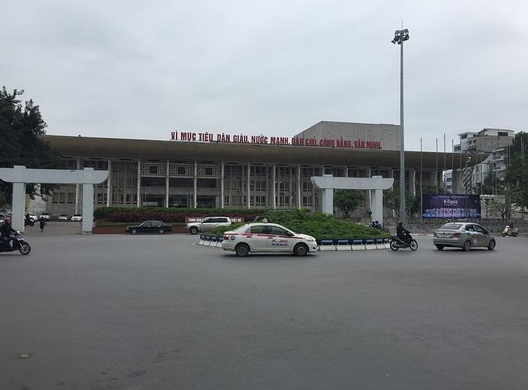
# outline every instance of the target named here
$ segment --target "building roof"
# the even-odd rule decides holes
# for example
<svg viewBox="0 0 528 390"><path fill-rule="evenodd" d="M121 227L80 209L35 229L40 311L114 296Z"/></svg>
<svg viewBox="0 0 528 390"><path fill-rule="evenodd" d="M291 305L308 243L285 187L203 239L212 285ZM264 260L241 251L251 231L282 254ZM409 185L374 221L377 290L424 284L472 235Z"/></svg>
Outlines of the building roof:
<svg viewBox="0 0 528 390"><path fill-rule="evenodd" d="M184 161L238 163L242 162L288 164L319 164L327 166L368 167L399 167L400 159L400 151L314 147L285 145L253 144L189 142L131 139L86 137L76 136L43 135L42 139L59 152L62 157L82 158L161 160ZM463 155L456 153L405 151L405 161L406 169L436 169L440 170L463 167L466 162L465 157L471 156L471 163L476 164L484 160L488 156L483 154L473 154Z"/></svg>

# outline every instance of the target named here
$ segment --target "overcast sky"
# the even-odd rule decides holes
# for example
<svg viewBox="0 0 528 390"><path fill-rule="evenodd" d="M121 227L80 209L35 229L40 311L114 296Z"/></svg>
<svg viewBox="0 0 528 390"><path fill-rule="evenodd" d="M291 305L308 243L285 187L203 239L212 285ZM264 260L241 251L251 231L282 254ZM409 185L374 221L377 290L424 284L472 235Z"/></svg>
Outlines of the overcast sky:
<svg viewBox="0 0 528 390"><path fill-rule="evenodd" d="M444 149L444 133L448 152L460 132L494 128L528 131L528 0L403 0L399 1L377 0L191 0L90 0L0 0L0 83L9 90L24 89L23 100L34 99L48 125L47 134L169 140L171 130L184 131L291 137L320 121L400 124L400 47L391 43L395 31L403 26L410 30L410 40L404 43L405 149L431 151Z"/></svg>

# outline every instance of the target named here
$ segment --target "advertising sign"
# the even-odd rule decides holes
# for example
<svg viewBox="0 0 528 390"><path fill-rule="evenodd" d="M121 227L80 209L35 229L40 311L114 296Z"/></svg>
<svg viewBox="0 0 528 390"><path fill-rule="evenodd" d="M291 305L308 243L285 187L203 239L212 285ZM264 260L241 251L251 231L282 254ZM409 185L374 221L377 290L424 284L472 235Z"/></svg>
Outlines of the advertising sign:
<svg viewBox="0 0 528 390"><path fill-rule="evenodd" d="M447 219L465 219L463 218L477 219L481 219L481 205L479 195L449 194L423 194L422 211L422 217L426 219L432 219L436 218Z"/></svg>

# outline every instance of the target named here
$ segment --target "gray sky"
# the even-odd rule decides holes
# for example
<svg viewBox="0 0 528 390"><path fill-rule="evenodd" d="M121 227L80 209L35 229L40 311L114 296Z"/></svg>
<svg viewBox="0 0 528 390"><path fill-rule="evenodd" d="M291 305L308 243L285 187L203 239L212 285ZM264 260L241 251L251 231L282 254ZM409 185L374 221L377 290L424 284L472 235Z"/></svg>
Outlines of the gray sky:
<svg viewBox="0 0 528 390"><path fill-rule="evenodd" d="M90 0L1 0L0 5L0 83L9 89L25 89L23 100L35 100L48 126L47 134L168 140L172 130L184 131L291 137L321 120L349 122L399 124L400 47L391 43L395 31L402 26L410 30L410 40L404 44L405 132L406 150L423 150L444 149L444 133L448 152L460 132L497 128L528 131L528 0L407 0L395 1L367 0L191 0Z"/></svg>

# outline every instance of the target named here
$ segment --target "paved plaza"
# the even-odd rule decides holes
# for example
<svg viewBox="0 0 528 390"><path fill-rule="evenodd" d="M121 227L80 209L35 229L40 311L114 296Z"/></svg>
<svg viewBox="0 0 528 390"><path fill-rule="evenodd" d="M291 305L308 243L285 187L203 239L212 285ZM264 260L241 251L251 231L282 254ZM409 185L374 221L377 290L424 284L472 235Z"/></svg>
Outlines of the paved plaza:
<svg viewBox="0 0 528 390"><path fill-rule="evenodd" d="M496 251L476 250L466 253L456 250L435 251L431 237L418 236L419 251L320 252L306 257L262 255L239 258L218 248L196 246L198 237L184 234L154 235L82 235L75 232L73 224L50 223L42 234L37 227L29 228L25 235L33 250L28 256L0 253L0 390L82 389L103 390L118 389L318 389L477 389L525 390L528 379L528 238L498 238Z"/></svg>

